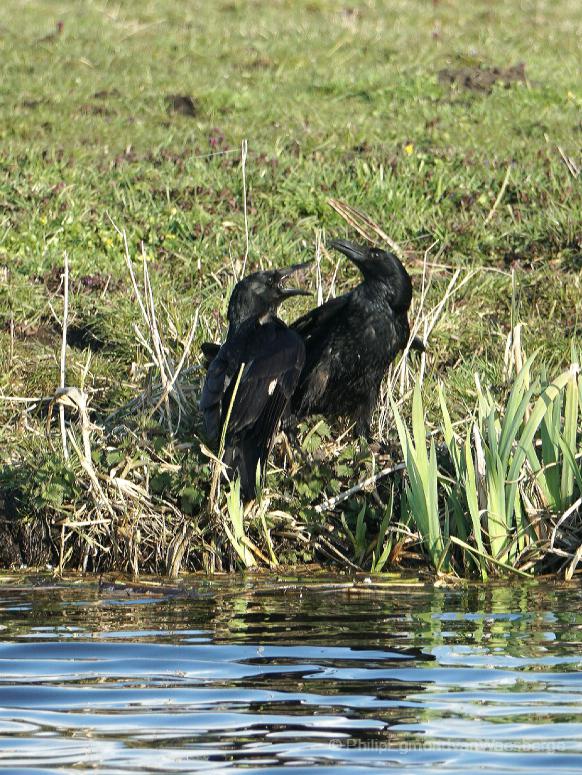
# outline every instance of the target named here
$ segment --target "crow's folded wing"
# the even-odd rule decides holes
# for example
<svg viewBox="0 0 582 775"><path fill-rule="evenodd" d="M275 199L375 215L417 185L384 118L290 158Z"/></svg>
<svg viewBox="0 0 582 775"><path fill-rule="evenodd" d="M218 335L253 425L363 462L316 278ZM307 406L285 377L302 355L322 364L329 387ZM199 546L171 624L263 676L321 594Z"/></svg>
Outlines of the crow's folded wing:
<svg viewBox="0 0 582 775"><path fill-rule="evenodd" d="M232 406L225 436L224 462L239 473L243 495L246 500L254 497L257 468L263 478L278 423L294 391L305 360L305 349L302 338L275 318L263 324L246 323L223 345L209 367L200 402L208 434L217 440L222 432L232 402Z"/></svg>
<svg viewBox="0 0 582 775"><path fill-rule="evenodd" d="M228 425L229 437L254 427L259 420L262 427L262 433L269 437L273 434L280 416L296 385L305 357L304 345L300 337L278 321L269 321L263 325L241 326L237 333L223 345L210 364L200 400L200 406L209 436L216 439L220 433L227 414L240 369L243 368Z"/></svg>
<svg viewBox="0 0 582 775"><path fill-rule="evenodd" d="M290 328L300 334L304 341L308 341L309 338L330 327L334 326L336 320L344 313L350 298L349 294L345 294L329 301L311 310L291 324Z"/></svg>
<svg viewBox="0 0 582 775"><path fill-rule="evenodd" d="M233 353L229 352L229 343L225 343L211 362L208 368L199 404L203 417L207 435L213 440L217 440L220 434L221 428L222 403L226 392L231 384L233 376L236 372L236 363L233 357Z"/></svg>
<svg viewBox="0 0 582 775"><path fill-rule="evenodd" d="M229 423L228 434L234 434L250 428L260 422L264 433L269 438L274 432L278 421L296 386L305 358L305 350L302 339L295 333L277 322L272 322L258 327L257 334L240 353L240 362L246 364L241 378Z"/></svg>

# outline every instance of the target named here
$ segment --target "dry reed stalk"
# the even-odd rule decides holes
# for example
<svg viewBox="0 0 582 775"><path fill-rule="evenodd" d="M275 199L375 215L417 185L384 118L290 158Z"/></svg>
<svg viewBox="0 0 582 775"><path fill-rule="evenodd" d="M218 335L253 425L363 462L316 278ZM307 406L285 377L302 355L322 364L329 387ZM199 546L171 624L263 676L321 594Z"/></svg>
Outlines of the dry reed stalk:
<svg viewBox="0 0 582 775"><path fill-rule="evenodd" d="M404 349L398 370L395 372L394 379L391 385L391 393L398 378L400 385L400 397L404 395L406 389L410 387L407 383L408 365L408 355L412 342L415 337L419 335L421 326L423 327L423 332L421 338L423 342L427 341L430 332L432 328L429 329L427 317L424 313L424 308L428 292L431 286L432 280L432 271L427 278L428 259L430 252L437 243L435 240L425 251L423 258L423 267L421 291L419 306L418 311L409 313L409 317L414 317L414 322L411 328L409 339ZM421 353L421 366L418 381L422 385L424 378L426 363L426 353ZM443 253L444 247L437 252L436 259Z"/></svg>
<svg viewBox="0 0 582 775"><path fill-rule="evenodd" d="M158 368L165 397L166 415L168 423L168 429L172 435L173 431L168 388L169 380L168 372L170 371L165 348L160 336L152 290L148 271L146 254L142 242L142 258L143 280L147 313L145 318L145 322L148 327L152 344L154 349L154 361ZM135 286L136 292L139 292L136 284Z"/></svg>
<svg viewBox="0 0 582 775"><path fill-rule="evenodd" d="M469 272L461 282L457 283L461 270L456 269L441 300L431 309L424 313L422 309L432 280L431 272L424 286L421 298L421 307L416 315L409 339L402 354L398 367L389 371L388 376L382 383L379 401L380 410L378 420L378 428L380 435L387 426L391 413L389 396L394 395L398 382L400 396L397 402L398 406L403 402L411 390L407 380L409 374L408 357L412 341L422 327L423 331L421 338L426 342L440 319L446 304L474 275L477 271ZM424 352L421 357L421 368L418 379L422 385L426 367L426 356Z"/></svg>
<svg viewBox="0 0 582 775"><path fill-rule="evenodd" d="M322 239L322 232L318 229L315 236L315 252L316 274L316 292L317 306L321 306L323 303L323 285L321 267Z"/></svg>
<svg viewBox="0 0 582 775"><path fill-rule="evenodd" d="M224 453L226 436L232 411L246 364L243 362L240 366L222 429L218 455L217 457L211 456L214 462L213 466L211 488L209 498L210 510L215 512L217 500L220 490L220 479L221 475L226 468L222 461Z"/></svg>
<svg viewBox="0 0 582 775"><path fill-rule="evenodd" d="M69 274L68 255L66 251L64 253L64 273L63 277L64 289L63 315L60 366L60 382L59 386L61 390L65 390L66 378L66 356L67 334L68 316L69 294ZM67 435L65 423L64 405L61 403L59 407L59 417L64 459L69 460L69 455L67 443Z"/></svg>
<svg viewBox="0 0 582 775"><path fill-rule="evenodd" d="M0 401L12 402L13 403L31 403L33 404L45 402L50 402L54 400L54 396L38 396L32 397L10 396L5 396L0 396Z"/></svg>
<svg viewBox="0 0 582 775"><path fill-rule="evenodd" d="M564 522L570 518L582 505L582 497L580 497L563 513L555 525L551 533L549 551L555 552L554 544L556 539L557 532ZM573 557L572 553L566 556Z"/></svg>
<svg viewBox="0 0 582 775"><path fill-rule="evenodd" d="M330 282L329 286L329 290L325 300L327 302L330 298L335 297L335 285L339 268L342 260L340 257L336 262L335 266ZM325 247L323 247L323 251L329 259L329 254Z"/></svg>
<svg viewBox="0 0 582 775"><path fill-rule="evenodd" d="M163 395L163 389L161 384L150 384L142 393L114 411L104 419L104 426L111 427L112 423L121 418L129 415L144 411L153 402L158 402ZM189 378L201 371L203 367L199 365L195 365L181 370L181 376L186 381L181 385L181 389L186 401L193 403L198 395L197 388L193 385L188 383Z"/></svg>
<svg viewBox="0 0 582 775"><path fill-rule="evenodd" d="M194 319L190 327L182 355L176 366L173 361L161 334L145 251L142 242L142 275L143 289L140 288L136 278L129 250L126 232L120 228L110 219L113 226L123 241L125 259L134 292L148 336L146 337L137 324L133 325L138 340L150 357L159 374L161 389L153 401L150 417L163 406L169 432L173 435L175 431L172 418L171 399L175 403L178 412L177 427L179 427L182 416L189 414L188 403L179 378L193 341L199 320L199 307L195 313ZM152 399L153 387L150 381L150 386L138 400L137 406L146 406ZM108 420L120 413L118 409Z"/></svg>
<svg viewBox="0 0 582 775"><path fill-rule="evenodd" d="M334 210L365 239L373 243L376 242L375 236L379 238L386 243L395 254L402 260L404 257L404 250L382 230L380 226L375 223L365 214L348 204L340 200L331 198L327 200L329 205Z"/></svg>
<svg viewBox="0 0 582 775"><path fill-rule="evenodd" d="M492 207L484 221L484 225L487 225L493 216L498 206L502 199L508 184L511 172L512 163L510 162L508 165L507 169L501 188L495 201Z"/></svg>
<svg viewBox="0 0 582 775"><path fill-rule="evenodd" d="M182 372L183 366L186 359L189 354L190 350L198 324L199 314L199 307L195 312L195 317L187 336L182 355L169 381L163 390L162 394L157 402L150 412L152 416L160 407L162 403L168 400L170 392L172 391L177 380Z"/></svg>
<svg viewBox="0 0 582 775"><path fill-rule="evenodd" d="M510 382L512 374L515 370L516 360L515 344L518 336L517 329L522 327L520 322L517 325L511 328L506 337L504 354L503 359L503 378L508 383Z"/></svg>
<svg viewBox="0 0 582 775"><path fill-rule="evenodd" d="M184 556L189 546L189 543L195 532L192 527L185 523L182 526L181 531L176 531L173 539L168 547L166 554L166 563L167 573L170 578L176 578L180 571Z"/></svg>
<svg viewBox="0 0 582 775"><path fill-rule="evenodd" d="M241 163L243 187L243 205L245 234L245 253L241 272L239 280L243 278L245 274L246 266L249 253L249 236L248 223L247 200L246 171L246 165L248 150L248 144L247 139L243 139L241 146Z"/></svg>
<svg viewBox="0 0 582 775"><path fill-rule="evenodd" d="M347 566L355 570L362 570L359 566L354 563L330 541L321 534L314 543L314 547L319 550L333 561L337 561L338 559Z"/></svg>
<svg viewBox="0 0 582 775"><path fill-rule="evenodd" d="M563 161L572 177L576 178L580 175L580 170L573 159L565 154L564 150L560 146L556 146L559 153Z"/></svg>
<svg viewBox="0 0 582 775"><path fill-rule="evenodd" d="M112 518L115 518L116 513L109 499L100 484L97 475L91 461L90 457L88 458L81 452L71 431L69 429L69 439L77 455L83 469L86 473L95 492L96 498L96 502L99 507L103 506L109 513Z"/></svg>
<svg viewBox="0 0 582 775"><path fill-rule="evenodd" d="M327 499L315 507L317 513L334 510L338 504L344 501L353 495L364 490L384 477L402 470L406 467L404 463L400 463L394 466L386 467L374 475L369 477L355 485L349 489L329 499Z"/></svg>
<svg viewBox="0 0 582 775"><path fill-rule="evenodd" d="M400 379L401 395L404 395L404 380L402 372L406 367L406 357L409 351L412 340L418 333L422 325L423 331L422 338L424 342L428 341L432 332L436 326L442 315L448 301L462 289L480 270L472 270L459 282L457 282L461 274L461 269L456 269L440 301L431 309L426 313L421 312L417 315L411 331L411 336L403 354L403 359L405 363L400 365ZM425 354L423 353L421 362L422 366L421 371L421 377L424 378L424 372ZM392 390L398 378L398 371L393 377Z"/></svg>
<svg viewBox="0 0 582 775"><path fill-rule="evenodd" d="M15 329L14 324L14 314L11 310L10 317L10 334L9 357L9 367L11 368L13 364L14 358Z"/></svg>
<svg viewBox="0 0 582 775"><path fill-rule="evenodd" d="M83 444L84 454L89 466L93 468L91 452L90 433L95 428L89 420L87 394L83 391L76 387L67 387L56 392L55 399L59 406L64 408L66 406L77 410L81 421L81 431Z"/></svg>

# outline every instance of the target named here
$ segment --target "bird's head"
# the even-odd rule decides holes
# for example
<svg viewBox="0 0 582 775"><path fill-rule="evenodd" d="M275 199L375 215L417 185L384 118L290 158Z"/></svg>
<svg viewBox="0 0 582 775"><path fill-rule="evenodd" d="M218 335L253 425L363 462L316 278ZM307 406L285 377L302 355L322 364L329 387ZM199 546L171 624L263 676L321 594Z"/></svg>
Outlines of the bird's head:
<svg viewBox="0 0 582 775"><path fill-rule="evenodd" d="M286 282L291 276L307 267L312 262L306 262L279 269L260 271L252 274L237 283L231 295L228 311L228 319L231 326L237 326L251 316L260 316L270 312L275 313L283 301L294 296L308 296L309 292L299 288L287 287Z"/></svg>
<svg viewBox="0 0 582 775"><path fill-rule="evenodd" d="M389 303L392 308L397 311L407 311L412 299L412 285L410 277L399 259L394 254L375 247L360 246L348 240L338 239L330 241L329 245L343 253L346 257L356 265L362 274L365 282L382 284L388 293Z"/></svg>

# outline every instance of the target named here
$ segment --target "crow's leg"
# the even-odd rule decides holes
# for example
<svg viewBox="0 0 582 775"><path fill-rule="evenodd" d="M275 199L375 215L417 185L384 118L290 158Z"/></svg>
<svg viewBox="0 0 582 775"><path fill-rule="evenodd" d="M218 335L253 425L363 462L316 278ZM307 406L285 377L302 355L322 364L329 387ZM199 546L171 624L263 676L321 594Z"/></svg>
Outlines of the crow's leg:
<svg viewBox="0 0 582 775"><path fill-rule="evenodd" d="M371 423L373 411L376 402L377 392L372 390L358 408L355 417L355 429L357 436L365 439L369 441L373 440L371 434Z"/></svg>
<svg viewBox="0 0 582 775"><path fill-rule="evenodd" d="M358 408L358 412L356 416L356 424L355 428L357 436L366 442L371 451L376 454L384 454L388 451L388 447L372 435L371 428L372 415L376 405L379 391L379 387L378 390L370 390L367 400Z"/></svg>
<svg viewBox="0 0 582 775"><path fill-rule="evenodd" d="M281 422L280 430L283 436L283 445L292 468L297 460L300 465L308 463L309 457L302 447L299 441L297 431L298 419L295 414L288 414Z"/></svg>

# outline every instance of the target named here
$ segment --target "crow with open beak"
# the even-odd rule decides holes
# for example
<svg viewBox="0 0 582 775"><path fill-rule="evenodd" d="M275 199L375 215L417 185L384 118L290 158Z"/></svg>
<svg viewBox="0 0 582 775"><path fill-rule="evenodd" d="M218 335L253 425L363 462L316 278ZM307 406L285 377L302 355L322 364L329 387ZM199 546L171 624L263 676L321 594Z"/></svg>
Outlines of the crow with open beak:
<svg viewBox="0 0 582 775"><path fill-rule="evenodd" d="M285 280L308 264L298 264L287 268L255 272L237 283L231 295L228 310L229 331L223 346L205 344L203 351L209 361L208 370L201 396L200 405L208 438L217 445L225 431L223 463L240 476L242 497L247 501L255 497L258 467L260 479L264 479L267 461L281 416L287 408L305 362L305 348L301 337L285 325L276 315L279 304L292 296L309 295L307 291L285 287ZM224 427L231 402L232 406L226 429Z"/></svg>

